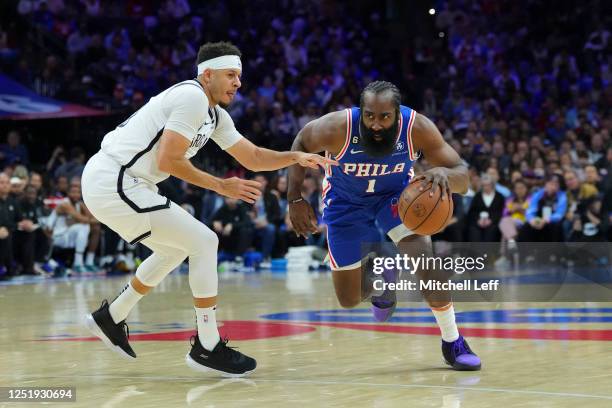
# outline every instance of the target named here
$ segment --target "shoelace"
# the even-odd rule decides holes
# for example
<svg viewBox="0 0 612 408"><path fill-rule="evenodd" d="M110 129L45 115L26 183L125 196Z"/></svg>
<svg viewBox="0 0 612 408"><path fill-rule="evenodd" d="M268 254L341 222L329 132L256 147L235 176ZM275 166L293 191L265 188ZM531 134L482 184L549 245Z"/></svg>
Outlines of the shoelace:
<svg viewBox="0 0 612 408"><path fill-rule="evenodd" d="M395 302L385 299L381 297L372 297L371 303L376 307L381 309L385 309L389 308L393 306Z"/></svg>
<svg viewBox="0 0 612 408"><path fill-rule="evenodd" d="M225 356L227 356L232 359L239 356L240 353L236 350L238 348L236 347L231 347L226 344L230 341L227 337L220 340L220 344L223 346L220 348L220 352Z"/></svg>
<svg viewBox="0 0 612 408"><path fill-rule="evenodd" d="M221 347L220 347L218 352L224 357L228 356L231 360L240 355L240 353L235 349L239 348L237 347L226 346L229 341L227 337L220 340ZM190 344L193 348L196 342L196 335L190 336Z"/></svg>
<svg viewBox="0 0 612 408"><path fill-rule="evenodd" d="M456 342L453 346L453 351L455 356L458 356L464 354L471 354L471 350L469 348L461 338L460 340Z"/></svg>

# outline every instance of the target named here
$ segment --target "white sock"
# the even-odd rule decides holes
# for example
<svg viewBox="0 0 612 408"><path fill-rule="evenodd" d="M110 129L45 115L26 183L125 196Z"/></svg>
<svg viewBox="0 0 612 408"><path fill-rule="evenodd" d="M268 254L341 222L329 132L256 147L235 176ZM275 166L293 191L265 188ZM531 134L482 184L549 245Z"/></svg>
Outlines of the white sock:
<svg viewBox="0 0 612 408"><path fill-rule="evenodd" d="M85 265L93 265L94 263L95 257L95 253L93 252L87 252L86 257Z"/></svg>
<svg viewBox="0 0 612 408"><path fill-rule="evenodd" d="M198 337L203 347L211 352L220 340L220 336L218 330L216 320L216 306L206 308L199 308L195 307L197 322Z"/></svg>
<svg viewBox="0 0 612 408"><path fill-rule="evenodd" d="M455 315L454 308L451 302L448 307L440 308L445 310L434 310L432 307L432 311L434 315L441 332L442 339L447 342L451 342L456 340L459 338L459 334L457 326L455 320Z"/></svg>
<svg viewBox="0 0 612 408"><path fill-rule="evenodd" d="M75 267L84 265L83 264L83 253L75 252L74 263L74 265Z"/></svg>
<svg viewBox="0 0 612 408"><path fill-rule="evenodd" d="M118 297L111 303L109 307L109 311L114 322L117 323L125 320L127 316L140 299L141 299L145 296L136 291L131 285L131 283L128 283Z"/></svg>

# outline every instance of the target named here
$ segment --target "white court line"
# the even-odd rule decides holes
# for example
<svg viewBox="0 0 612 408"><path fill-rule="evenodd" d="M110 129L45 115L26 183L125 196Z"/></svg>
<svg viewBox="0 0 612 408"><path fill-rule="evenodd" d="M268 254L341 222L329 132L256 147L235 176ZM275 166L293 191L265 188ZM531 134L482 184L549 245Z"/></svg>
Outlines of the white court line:
<svg viewBox="0 0 612 408"><path fill-rule="evenodd" d="M382 383L329 381L317 380L301 380L267 379L253 378L252 376L247 378L255 383L260 382L297 384L328 385L362 386L371 387L419 388L432 389L440 389L460 391L496 392L503 393L560 397L588 398L595 399L612 400L612 395L603 395L542 391L498 388L480 387L470 387L416 384L404 384ZM0 376L5 378L30 379L79 378L112 379L144 380L177 381L185 380L192 381L200 381L204 380L217 381L220 379L214 378L190 377L166 376L129 376L107 375L73 375L45 376L27 375L23 376L1 375Z"/></svg>

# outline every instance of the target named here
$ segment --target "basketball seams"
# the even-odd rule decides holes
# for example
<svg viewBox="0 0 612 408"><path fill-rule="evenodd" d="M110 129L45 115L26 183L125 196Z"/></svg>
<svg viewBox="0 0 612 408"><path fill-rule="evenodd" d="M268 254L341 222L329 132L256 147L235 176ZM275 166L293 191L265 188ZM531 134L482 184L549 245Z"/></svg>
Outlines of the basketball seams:
<svg viewBox="0 0 612 408"><path fill-rule="evenodd" d="M444 218L444 222L438 229L438 231L442 230L447 224L447 223L452 216L454 209L454 205L452 202L452 198L449 197L449 200L448 213L445 219Z"/></svg>
<svg viewBox="0 0 612 408"><path fill-rule="evenodd" d="M428 191L429 190L425 190L421 192L410 202L411 203L407 206L406 210L402 216L401 218L403 223L403 220L406 216L406 214L408 210L412 205L420 196ZM402 200L403 192L401 196L400 194L400 197ZM414 229L416 229L415 227Z"/></svg>
<svg viewBox="0 0 612 408"><path fill-rule="evenodd" d="M429 217L435 210L441 201L442 194L440 191L440 195L436 203L431 210L427 215L421 222L421 223L416 226L413 230L416 231Z"/></svg>

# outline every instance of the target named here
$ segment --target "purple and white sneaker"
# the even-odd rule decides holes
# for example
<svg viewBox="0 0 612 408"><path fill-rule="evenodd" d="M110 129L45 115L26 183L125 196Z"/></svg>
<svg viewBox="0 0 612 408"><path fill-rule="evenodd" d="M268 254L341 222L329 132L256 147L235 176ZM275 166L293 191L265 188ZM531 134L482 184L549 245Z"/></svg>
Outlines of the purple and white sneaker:
<svg viewBox="0 0 612 408"><path fill-rule="evenodd" d="M459 338L452 342L447 342L442 339L442 352L444 357L445 363L452 367L454 370L461 371L477 371L481 369L481 360L470 348L466 340L461 335Z"/></svg>
<svg viewBox="0 0 612 408"><path fill-rule="evenodd" d="M385 290L381 296L372 296L371 301L372 305L371 309L374 319L378 322L386 322L391 318L396 308L397 303L395 291ZM395 283L397 280L397 274L394 268L390 270L385 270L381 275L386 283Z"/></svg>
<svg viewBox="0 0 612 408"><path fill-rule="evenodd" d="M372 305L371 310L373 314L374 319L378 322L385 322L390 319L394 312L396 308L396 302L383 299L382 297L372 297L371 301Z"/></svg>

